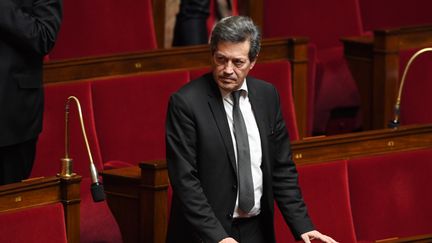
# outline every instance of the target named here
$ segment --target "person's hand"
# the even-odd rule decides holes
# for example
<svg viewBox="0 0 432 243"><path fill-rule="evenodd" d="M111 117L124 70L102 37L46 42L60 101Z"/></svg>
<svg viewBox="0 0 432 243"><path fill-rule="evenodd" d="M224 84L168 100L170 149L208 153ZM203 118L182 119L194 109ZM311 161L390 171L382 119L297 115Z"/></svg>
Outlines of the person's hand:
<svg viewBox="0 0 432 243"><path fill-rule="evenodd" d="M239 243L237 241L232 238L226 238L221 241L218 243Z"/></svg>
<svg viewBox="0 0 432 243"><path fill-rule="evenodd" d="M316 240L314 239L321 240L322 242L331 243L337 243L337 241L336 241L330 237L322 234L319 232L315 230L304 233L304 234L301 235L302 240L306 243L311 243L311 240Z"/></svg>

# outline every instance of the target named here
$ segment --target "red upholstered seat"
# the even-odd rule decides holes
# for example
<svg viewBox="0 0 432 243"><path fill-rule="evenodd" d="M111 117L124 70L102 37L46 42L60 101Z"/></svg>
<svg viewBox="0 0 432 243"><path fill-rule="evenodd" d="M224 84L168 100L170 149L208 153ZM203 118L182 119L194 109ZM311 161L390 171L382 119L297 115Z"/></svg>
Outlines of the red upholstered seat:
<svg viewBox="0 0 432 243"><path fill-rule="evenodd" d="M94 122L91 92L91 85L89 81L81 82L53 84L45 85L45 102L44 111L43 130L39 137L37 148L36 157L32 172L32 177L45 176L53 176L60 172L61 166L60 158L64 158L65 148L65 104L68 97L72 95L77 97L80 101L82 109L83 117L88 139L96 168L100 171L103 167L102 166L100 151ZM70 136L70 157L74 160L73 165L73 171L84 177L89 177L90 173L89 166L89 159L83 137L79 120L78 109L74 102L71 102L69 118Z"/></svg>
<svg viewBox="0 0 432 243"><path fill-rule="evenodd" d="M142 0L138 1L130 0L119 1L113 0L64 0L64 14L63 21L56 45L50 55L51 60L99 55L155 49L157 47L156 42L151 1L149 0Z"/></svg>
<svg viewBox="0 0 432 243"><path fill-rule="evenodd" d="M432 52L426 52L421 54L413 61L411 66L408 71L403 89L401 101L400 122L405 125L408 124L425 124L432 123L432 108L430 105L432 101L430 93L432 89L432 65ZM400 77L402 77L403 71L409 59L418 50L400 51Z"/></svg>
<svg viewBox="0 0 432 243"><path fill-rule="evenodd" d="M356 85L343 58L342 47L339 40L341 36L361 35L363 31L358 4L356 0L306 1L286 1L280 0L266 2L264 10L264 37L303 36L310 37L310 42L317 46L317 59L314 61L317 69L316 78L312 81L315 82L315 91L314 126L313 130L315 134L344 132L347 130L355 130L359 128L357 122L362 120L356 113L354 117L343 114L341 115L350 117L350 122L339 123L340 128L334 129L328 125L333 117L331 112L340 108L358 108L360 100Z"/></svg>
<svg viewBox="0 0 432 243"><path fill-rule="evenodd" d="M22 210L16 210L3 213L0 213L0 242L15 243L20 243L24 242L29 243L38 243L42 242L57 243L67 243L66 228L63 207L61 203L54 203L56 204L43 205L31 208L27 208Z"/></svg>
<svg viewBox="0 0 432 243"><path fill-rule="evenodd" d="M261 79L273 84L279 92L282 111L283 116L285 120L290 137L291 140L299 140L299 133L297 124L296 115L293 98L292 84L291 73L291 64L287 61L273 61L271 62L261 63L257 63L253 69L251 70L249 74L254 77Z"/></svg>
<svg viewBox="0 0 432 243"><path fill-rule="evenodd" d="M299 181L303 196L309 211L309 213L317 229L321 232L329 235L339 242L356 242L354 229L351 212L350 203L347 172L346 161L336 161L334 162L300 166L298 167ZM285 223L279 210L275 207L275 228L277 241L282 243L295 242L288 228Z"/></svg>
<svg viewBox="0 0 432 243"><path fill-rule="evenodd" d="M120 161L135 165L139 162L144 160L165 159L165 143L164 139L165 127L165 116L170 95L176 91L189 80L189 76L188 72L168 72L162 73L130 76L126 77L118 77L105 80L98 80L93 83L93 96L96 125L100 144L102 157L104 162L115 161L116 165ZM114 167L111 162L105 166Z"/></svg>
<svg viewBox="0 0 432 243"><path fill-rule="evenodd" d="M394 237L404 237L416 235L428 234L432 233L432 196L430 192L432 187L432 149L392 153L378 156L368 157L364 157L348 161L348 169L353 219L358 240L376 240Z"/></svg>

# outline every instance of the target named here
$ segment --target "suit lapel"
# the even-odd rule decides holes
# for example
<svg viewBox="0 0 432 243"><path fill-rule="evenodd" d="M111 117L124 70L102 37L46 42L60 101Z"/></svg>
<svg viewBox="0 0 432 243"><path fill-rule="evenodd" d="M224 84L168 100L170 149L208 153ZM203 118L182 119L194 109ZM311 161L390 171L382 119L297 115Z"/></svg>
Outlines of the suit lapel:
<svg viewBox="0 0 432 243"><path fill-rule="evenodd" d="M270 125L266 122L268 118L265 111L267 110L266 104L263 95L260 95L258 89L255 85L255 83L253 79L248 77L247 79L247 83L249 92L248 96L252 107L259 131L262 145L263 149L266 148L267 139L268 131L267 126L269 126Z"/></svg>
<svg viewBox="0 0 432 243"><path fill-rule="evenodd" d="M269 148L268 143L268 136L271 129L271 124L269 124L268 119L266 115L266 111L268 108L264 98L265 97L259 90L256 86L256 82L251 78L247 77L247 82L249 93L248 95L252 108L256 121L259 131L261 141L262 155L262 163L261 168L263 172L264 178L269 178L270 172L269 154L268 149ZM266 184L266 180L264 180L264 184ZM266 187L267 185L263 185Z"/></svg>
<svg viewBox="0 0 432 243"><path fill-rule="evenodd" d="M209 97L208 103L212 113L217 125L222 138L232 166L235 172L237 171L233 144L226 114L223 104L222 98L219 90L213 78L208 79L210 88L208 93Z"/></svg>

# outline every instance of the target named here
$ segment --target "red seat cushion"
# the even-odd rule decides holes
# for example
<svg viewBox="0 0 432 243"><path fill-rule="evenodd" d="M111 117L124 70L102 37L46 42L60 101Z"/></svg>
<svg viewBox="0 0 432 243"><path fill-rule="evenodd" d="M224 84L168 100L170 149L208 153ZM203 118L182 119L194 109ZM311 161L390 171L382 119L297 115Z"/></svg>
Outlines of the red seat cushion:
<svg viewBox="0 0 432 243"><path fill-rule="evenodd" d="M146 160L165 159L165 120L166 112L170 95L176 91L189 80L189 74L186 72L167 72L147 75L138 75L112 78L107 80L100 80L93 83L93 94L96 126L97 128L101 151L104 162L113 161L122 161L133 164L137 164L141 161Z"/></svg>
<svg viewBox="0 0 432 243"><path fill-rule="evenodd" d="M119 227L108 206L107 201L97 202L93 202L90 189L91 182L91 178L83 178L80 186L81 190L80 217L80 242L85 243L101 242L108 243L117 243L122 241L121 233Z"/></svg>
<svg viewBox="0 0 432 243"><path fill-rule="evenodd" d="M16 243L20 243L24 242L29 243L52 242L59 243L66 243L67 241L65 220L63 207L61 203L54 203L56 204L43 205L35 207L11 211L10 212L0 213L0 242Z"/></svg>
<svg viewBox="0 0 432 243"><path fill-rule="evenodd" d="M353 218L358 240L376 240L394 237L402 237L432 233L432 195L429 193L432 187L432 149L393 153L377 156L353 159L348 162L348 169L352 209Z"/></svg>
<svg viewBox="0 0 432 243"><path fill-rule="evenodd" d="M302 166L298 166L299 182L305 202L309 211L310 216L317 229L321 232L330 236L339 242L356 242L354 229L351 212L350 203L347 172L346 161L337 161L333 162ZM277 242L295 242L284 221L279 210L275 210L275 226Z"/></svg>

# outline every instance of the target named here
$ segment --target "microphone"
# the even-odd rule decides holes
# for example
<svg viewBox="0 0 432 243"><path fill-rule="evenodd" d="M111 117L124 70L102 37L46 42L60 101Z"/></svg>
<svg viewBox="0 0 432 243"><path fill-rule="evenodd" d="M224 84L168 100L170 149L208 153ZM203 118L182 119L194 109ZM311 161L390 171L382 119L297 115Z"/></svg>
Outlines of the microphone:
<svg viewBox="0 0 432 243"><path fill-rule="evenodd" d="M90 173L92 182L91 186L91 190L92 196L94 202L98 202L102 201L106 198L103 186L98 179L98 174L95 166L93 160L84 125L82 114L81 106L79 101L77 97L73 96L69 96L66 102L65 109L65 157L61 159L62 163L62 167L60 175L61 177L68 178L76 174L72 172L72 167L73 159L69 157L69 117L70 101L74 100L77 106L80 122L81 128L89 158L90 166Z"/></svg>
<svg viewBox="0 0 432 243"><path fill-rule="evenodd" d="M400 124L399 117L400 119L400 111L401 97L403 88L405 81L406 75L412 63L417 57L423 53L432 51L432 48L428 47L429 48L424 48L416 52L409 60L404 70L402 78L400 84L398 92L398 94L394 108L394 119L389 122L388 124L388 128L398 128Z"/></svg>

